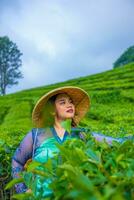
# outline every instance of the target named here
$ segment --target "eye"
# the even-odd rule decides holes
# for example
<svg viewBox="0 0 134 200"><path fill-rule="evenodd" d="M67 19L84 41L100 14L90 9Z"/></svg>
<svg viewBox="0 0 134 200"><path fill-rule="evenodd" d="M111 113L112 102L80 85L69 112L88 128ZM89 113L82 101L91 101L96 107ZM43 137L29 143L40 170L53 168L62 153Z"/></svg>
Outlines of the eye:
<svg viewBox="0 0 134 200"><path fill-rule="evenodd" d="M68 101L72 104L74 104L72 100Z"/></svg>
<svg viewBox="0 0 134 200"><path fill-rule="evenodd" d="M61 101L63 102L60 102L60 106L61 105L65 104L65 101Z"/></svg>

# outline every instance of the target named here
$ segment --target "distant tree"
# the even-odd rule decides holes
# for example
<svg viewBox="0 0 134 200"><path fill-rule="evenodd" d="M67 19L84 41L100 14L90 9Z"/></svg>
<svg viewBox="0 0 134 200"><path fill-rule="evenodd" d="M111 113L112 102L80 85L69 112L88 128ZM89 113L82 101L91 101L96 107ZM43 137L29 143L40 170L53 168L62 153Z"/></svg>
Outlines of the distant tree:
<svg viewBox="0 0 134 200"><path fill-rule="evenodd" d="M134 62L134 46L132 46L128 48L116 61L113 65L114 68L122 66L131 62Z"/></svg>
<svg viewBox="0 0 134 200"><path fill-rule="evenodd" d="M14 85L18 84L18 83L17 79L22 78L24 78L23 77L19 69L21 67L22 63L21 58L20 58L22 54L15 43L14 43L6 36L2 37L0 37L0 93L1 95L5 95L6 93L6 88L11 86Z"/></svg>

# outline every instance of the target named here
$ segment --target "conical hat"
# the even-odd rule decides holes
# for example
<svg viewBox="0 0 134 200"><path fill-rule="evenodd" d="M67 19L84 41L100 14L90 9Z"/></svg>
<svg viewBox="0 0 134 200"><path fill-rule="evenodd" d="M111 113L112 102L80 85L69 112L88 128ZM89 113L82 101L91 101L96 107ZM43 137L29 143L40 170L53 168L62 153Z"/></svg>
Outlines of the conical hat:
<svg viewBox="0 0 134 200"><path fill-rule="evenodd" d="M41 128L45 126L45 124L43 124L44 119L42 118L47 117L47 112L46 114L42 116L42 112L43 108L45 112L45 106L49 99L53 96L57 94L65 93L69 95L71 99L72 99L75 106L75 115L73 119L75 123L77 125L87 112L89 108L90 104L90 101L88 93L84 90L78 87L70 86L64 86L66 87L62 87L52 90L41 97L37 102L33 110L32 114L32 118L33 122L36 127Z"/></svg>

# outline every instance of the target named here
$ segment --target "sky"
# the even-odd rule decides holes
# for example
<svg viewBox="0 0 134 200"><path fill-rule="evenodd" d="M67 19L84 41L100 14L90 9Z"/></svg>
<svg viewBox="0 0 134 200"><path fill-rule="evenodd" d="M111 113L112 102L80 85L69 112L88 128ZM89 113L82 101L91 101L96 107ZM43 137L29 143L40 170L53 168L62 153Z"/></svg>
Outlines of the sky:
<svg viewBox="0 0 134 200"><path fill-rule="evenodd" d="M24 78L19 80L19 84L8 89L7 88L7 93L11 93L25 89L42 86L79 77L98 73L109 70L113 68L113 64L116 60L126 49L134 44L134 0L11 0L0 0L0 37L7 36L15 43L17 44L18 48L23 54L21 58L22 60L22 65L20 69Z"/></svg>

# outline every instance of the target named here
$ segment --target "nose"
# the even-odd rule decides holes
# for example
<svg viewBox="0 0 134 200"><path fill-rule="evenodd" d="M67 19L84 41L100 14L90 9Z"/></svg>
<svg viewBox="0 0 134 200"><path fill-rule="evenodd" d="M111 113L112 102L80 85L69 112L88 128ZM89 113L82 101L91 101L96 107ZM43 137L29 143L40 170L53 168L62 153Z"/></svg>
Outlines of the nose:
<svg viewBox="0 0 134 200"><path fill-rule="evenodd" d="M67 107L72 108L72 103L71 102L67 102Z"/></svg>

